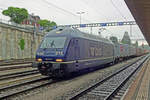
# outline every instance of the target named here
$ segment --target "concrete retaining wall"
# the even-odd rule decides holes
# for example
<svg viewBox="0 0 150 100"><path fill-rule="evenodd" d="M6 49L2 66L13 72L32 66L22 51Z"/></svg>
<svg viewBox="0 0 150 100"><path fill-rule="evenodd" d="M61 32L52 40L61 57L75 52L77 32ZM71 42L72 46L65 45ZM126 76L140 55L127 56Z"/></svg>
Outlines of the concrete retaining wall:
<svg viewBox="0 0 150 100"><path fill-rule="evenodd" d="M20 29L20 28L4 24L0 24L0 60L13 59L17 59L30 58L34 58L35 56L36 48L37 50L38 46L40 43L43 37L42 33L37 33L37 31L35 36L34 33L32 30L22 29ZM24 43L22 43L23 46L24 44L24 49L21 49L21 39L22 41L23 39Z"/></svg>

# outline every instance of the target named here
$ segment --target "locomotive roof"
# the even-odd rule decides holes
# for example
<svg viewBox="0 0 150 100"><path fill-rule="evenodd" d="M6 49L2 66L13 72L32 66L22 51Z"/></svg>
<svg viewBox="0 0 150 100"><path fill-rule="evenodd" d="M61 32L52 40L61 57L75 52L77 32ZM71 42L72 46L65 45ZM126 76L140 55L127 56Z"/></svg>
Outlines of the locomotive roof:
<svg viewBox="0 0 150 100"><path fill-rule="evenodd" d="M111 41L105 38L103 38L97 35L94 35L82 32L79 30L74 28L64 27L60 27L56 28L56 29L51 31L46 34L46 37L53 36L64 36L77 37L84 38L92 40L101 41L109 43L113 43Z"/></svg>

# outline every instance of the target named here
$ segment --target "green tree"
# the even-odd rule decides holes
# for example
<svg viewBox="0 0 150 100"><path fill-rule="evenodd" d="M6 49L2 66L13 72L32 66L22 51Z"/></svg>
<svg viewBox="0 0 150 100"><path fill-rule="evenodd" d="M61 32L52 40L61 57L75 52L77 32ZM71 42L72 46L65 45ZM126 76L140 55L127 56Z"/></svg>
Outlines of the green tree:
<svg viewBox="0 0 150 100"><path fill-rule="evenodd" d="M50 25L50 21L46 20L40 20L39 19L38 24L40 24L40 26L44 27L48 27Z"/></svg>
<svg viewBox="0 0 150 100"><path fill-rule="evenodd" d="M25 19L28 17L28 11L24 8L10 7L9 6L7 10L3 10L2 14L10 17L10 20L14 22L19 24Z"/></svg>
<svg viewBox="0 0 150 100"><path fill-rule="evenodd" d="M53 20L50 24L50 27L57 26L57 25Z"/></svg>
<svg viewBox="0 0 150 100"><path fill-rule="evenodd" d="M110 39L113 43L117 44L118 42L118 38L114 36L111 36Z"/></svg>
<svg viewBox="0 0 150 100"><path fill-rule="evenodd" d="M128 32L125 32L123 37L121 41L123 44L127 44L131 45L131 40L128 34Z"/></svg>
<svg viewBox="0 0 150 100"><path fill-rule="evenodd" d="M50 27L57 26L57 24L55 22L44 19L45 20L40 20L39 19L38 24L40 24L40 26L46 27Z"/></svg>
<svg viewBox="0 0 150 100"><path fill-rule="evenodd" d="M43 28L47 30L45 31L49 31L52 30L53 25L54 26L58 26L57 25L54 21L50 21L45 19L44 20L40 20L39 19L38 24L40 24L40 26L45 27Z"/></svg>

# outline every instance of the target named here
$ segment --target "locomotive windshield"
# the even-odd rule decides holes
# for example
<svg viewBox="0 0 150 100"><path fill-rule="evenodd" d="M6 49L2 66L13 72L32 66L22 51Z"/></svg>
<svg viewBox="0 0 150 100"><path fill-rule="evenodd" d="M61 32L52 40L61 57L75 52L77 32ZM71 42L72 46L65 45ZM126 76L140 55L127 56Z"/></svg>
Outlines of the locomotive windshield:
<svg viewBox="0 0 150 100"><path fill-rule="evenodd" d="M66 41L66 37L46 37L41 44L40 48L64 48L65 42Z"/></svg>

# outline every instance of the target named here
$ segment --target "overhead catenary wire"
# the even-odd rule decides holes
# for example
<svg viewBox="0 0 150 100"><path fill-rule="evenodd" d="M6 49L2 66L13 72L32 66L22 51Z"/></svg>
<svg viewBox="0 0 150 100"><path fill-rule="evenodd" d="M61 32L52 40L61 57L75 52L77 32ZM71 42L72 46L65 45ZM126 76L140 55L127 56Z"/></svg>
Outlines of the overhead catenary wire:
<svg viewBox="0 0 150 100"><path fill-rule="evenodd" d="M81 17L69 11L57 6L58 5L52 4L54 3L49 2L46 0L41 0L48 5L49 5L57 9L59 9L59 10L69 14L75 17L76 17L80 18ZM85 19L81 18L86 21L90 22L92 21L90 21L86 19Z"/></svg>
<svg viewBox="0 0 150 100"><path fill-rule="evenodd" d="M114 3L112 0L110 0L111 3L118 12L122 17L126 22L127 20L127 19L121 12L118 8ZM138 36L140 35L138 34L137 34ZM130 28L131 28L131 27L130 26ZM131 32L131 29L130 30ZM137 40L138 40L138 39L137 38Z"/></svg>
<svg viewBox="0 0 150 100"><path fill-rule="evenodd" d="M112 0L110 0L111 3L114 7L119 13L122 17L124 19L125 19L126 22L127 20L127 19L121 12L118 8L114 3Z"/></svg>
<svg viewBox="0 0 150 100"><path fill-rule="evenodd" d="M127 11L128 9L128 14L129 12L128 17L129 18L133 18L130 20L134 20L135 22L135 20L132 15L129 9L124 1L125 0L119 0L120 3L121 1L120 6L126 8ZM122 1L123 1L123 2L122 3Z"/></svg>
<svg viewBox="0 0 150 100"><path fill-rule="evenodd" d="M104 17L105 18L107 19L105 20L109 19L108 16L107 16L103 13L99 11L101 9L97 10L89 5L87 1L83 0L80 1L82 2L91 8L95 10L96 10L96 11L99 15Z"/></svg>
<svg viewBox="0 0 150 100"><path fill-rule="evenodd" d="M60 11L60 13L66 14L65 13L73 16L79 18L80 16L76 15L75 13L73 13L70 11L60 7L56 5L54 3L49 2L48 0L40 0L46 4L49 5L49 7L53 7ZM122 13L120 10L117 6L116 4L114 4L114 2L111 0L111 3L115 8L118 12L120 16L121 16L123 19L127 21L127 18ZM89 6L88 2L85 2ZM104 14L101 14L102 15L104 16ZM85 19L82 19L85 20ZM83 2L83 1L82 1ZM91 7L92 8L92 7ZM99 14L100 14L100 13ZM106 18L106 17L105 17ZM87 20L86 20L87 21ZM112 32L111 33L112 33Z"/></svg>

